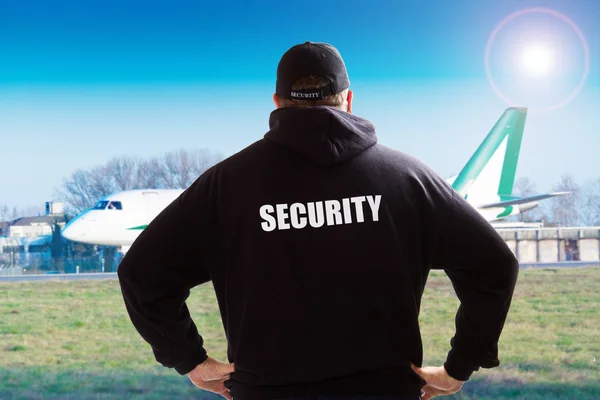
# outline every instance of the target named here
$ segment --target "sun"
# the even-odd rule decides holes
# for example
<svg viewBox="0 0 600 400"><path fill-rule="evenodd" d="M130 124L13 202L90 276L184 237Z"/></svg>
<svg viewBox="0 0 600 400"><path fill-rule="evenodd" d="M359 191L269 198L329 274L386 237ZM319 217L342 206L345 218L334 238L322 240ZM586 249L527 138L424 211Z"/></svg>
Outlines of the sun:
<svg viewBox="0 0 600 400"><path fill-rule="evenodd" d="M553 52L548 46L538 45L529 45L524 48L520 56L521 65L524 72L531 77L543 77L551 73L555 66L555 60Z"/></svg>

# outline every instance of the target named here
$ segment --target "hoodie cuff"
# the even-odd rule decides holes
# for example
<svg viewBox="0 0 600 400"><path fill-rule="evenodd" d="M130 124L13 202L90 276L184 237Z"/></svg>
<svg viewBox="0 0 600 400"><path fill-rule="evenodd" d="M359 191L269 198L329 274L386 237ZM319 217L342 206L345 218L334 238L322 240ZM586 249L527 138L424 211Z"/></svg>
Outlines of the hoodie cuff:
<svg viewBox="0 0 600 400"><path fill-rule="evenodd" d="M195 367L203 362L208 358L206 350L200 345L190 356L187 360L175 366L174 369L181 375L185 375L192 371Z"/></svg>
<svg viewBox="0 0 600 400"><path fill-rule="evenodd" d="M466 358L458 354L457 354L456 350L453 349L449 351L444 367L449 375L456 380L465 381L469 379L473 372L479 370L478 366L474 365Z"/></svg>

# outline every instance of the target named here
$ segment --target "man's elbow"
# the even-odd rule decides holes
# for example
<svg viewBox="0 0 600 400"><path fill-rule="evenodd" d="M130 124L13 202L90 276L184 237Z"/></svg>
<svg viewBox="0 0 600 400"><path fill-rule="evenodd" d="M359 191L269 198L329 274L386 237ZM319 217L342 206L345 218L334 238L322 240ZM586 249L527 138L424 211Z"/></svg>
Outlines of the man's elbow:
<svg viewBox="0 0 600 400"><path fill-rule="evenodd" d="M503 259L502 263L504 267L503 270L506 276L506 280L511 287L515 287L518 276L520 267L519 262L517 258L513 252L507 247L506 251L504 252Z"/></svg>
<svg viewBox="0 0 600 400"><path fill-rule="evenodd" d="M124 281L130 278L131 276L133 271L132 264L128 258L129 257L125 256L119 265L117 269L117 274L119 281Z"/></svg>
<svg viewBox="0 0 600 400"><path fill-rule="evenodd" d="M512 277L513 285L516 284L520 268L520 265L518 259L513 254L512 261L513 261L512 266L512 270L513 274Z"/></svg>

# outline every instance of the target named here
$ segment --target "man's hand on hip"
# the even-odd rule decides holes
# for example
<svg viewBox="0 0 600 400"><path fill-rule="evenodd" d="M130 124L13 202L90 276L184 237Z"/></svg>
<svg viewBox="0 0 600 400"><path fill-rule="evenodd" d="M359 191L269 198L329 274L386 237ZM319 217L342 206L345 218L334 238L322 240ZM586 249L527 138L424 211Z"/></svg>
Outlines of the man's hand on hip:
<svg viewBox="0 0 600 400"><path fill-rule="evenodd" d="M444 367L425 367L421 368L411 365L412 369L427 383L422 389L423 393L422 400L429 400L434 397L454 394L462 388L464 381L460 381L453 378L448 374Z"/></svg>
<svg viewBox="0 0 600 400"><path fill-rule="evenodd" d="M222 363L209 357L209 358L202 363L196 366L194 370L190 371L187 375L192 383L196 386L204 390L219 394L229 400L233 399L232 398L228 389L224 386L224 382L230 378L230 374L235 371L234 364L230 364Z"/></svg>

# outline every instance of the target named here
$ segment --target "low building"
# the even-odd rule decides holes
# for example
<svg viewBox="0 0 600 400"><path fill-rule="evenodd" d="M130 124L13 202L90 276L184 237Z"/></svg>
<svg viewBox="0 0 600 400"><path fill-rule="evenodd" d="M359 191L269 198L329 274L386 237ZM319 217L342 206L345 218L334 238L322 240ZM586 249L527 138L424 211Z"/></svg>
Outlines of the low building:
<svg viewBox="0 0 600 400"><path fill-rule="evenodd" d="M61 229L65 224L63 216L45 215L47 216L27 217L23 217L16 220L9 226L9 233L7 236L14 238L32 238L52 234L52 230L51 226L57 221Z"/></svg>

